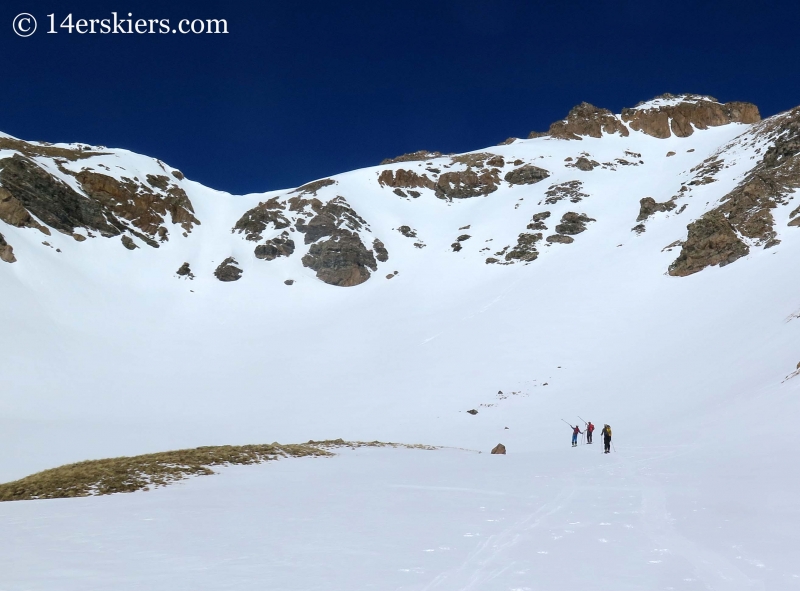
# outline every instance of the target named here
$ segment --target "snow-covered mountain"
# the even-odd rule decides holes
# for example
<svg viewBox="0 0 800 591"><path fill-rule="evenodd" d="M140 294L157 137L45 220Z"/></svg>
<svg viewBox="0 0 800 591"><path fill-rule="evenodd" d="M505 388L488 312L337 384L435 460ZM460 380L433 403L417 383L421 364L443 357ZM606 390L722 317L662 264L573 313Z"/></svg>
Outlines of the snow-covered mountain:
<svg viewBox="0 0 800 591"><path fill-rule="evenodd" d="M449 467L436 467L437 460L398 458L398 478L410 486L416 464L444 489L475 489L475 469L498 480L484 486L517 502L518 527L485 534L474 549L461 537L463 556L425 568L417 579L348 579L351 589L389 580L398 589L564 589L592 578L565 557L555 566L506 567L535 557L500 552L535 536L527 529L563 509L589 512L598 526L629 510L635 535L591 568L619 588L796 589L800 578L792 559L800 549L793 444L798 404L800 281L793 273L800 251L800 108L761 120L756 106L693 95L664 95L617 114L583 103L544 132L461 155L422 151L283 191L237 196L202 186L161 161L113 148L28 142L0 135L0 376L0 441L8 452L0 462L0 481L70 461L202 445L337 438L414 442L486 450L503 441L510 455L470 460L448 451ZM569 449L566 421L576 424L578 417L613 425L619 458ZM665 571L626 569L633 558L645 562L657 546L682 557ZM310 471L290 478L316 488L328 486ZM316 579L273 588L313 588ZM49 587L24 585L24 573L8 589ZM558 539L551 527L536 544ZM332 574L327 588L347 588ZM390 481L392 470L372 467ZM464 564L484 568L478 576Z"/></svg>

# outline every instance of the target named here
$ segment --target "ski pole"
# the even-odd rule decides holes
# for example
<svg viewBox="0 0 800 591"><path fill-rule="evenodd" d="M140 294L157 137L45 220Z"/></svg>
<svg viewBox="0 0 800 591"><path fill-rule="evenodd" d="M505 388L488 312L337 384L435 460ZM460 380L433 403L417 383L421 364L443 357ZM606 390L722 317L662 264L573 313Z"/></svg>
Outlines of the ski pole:
<svg viewBox="0 0 800 591"><path fill-rule="evenodd" d="M571 429L572 427L572 425L568 423L562 418L561 420L570 426Z"/></svg>

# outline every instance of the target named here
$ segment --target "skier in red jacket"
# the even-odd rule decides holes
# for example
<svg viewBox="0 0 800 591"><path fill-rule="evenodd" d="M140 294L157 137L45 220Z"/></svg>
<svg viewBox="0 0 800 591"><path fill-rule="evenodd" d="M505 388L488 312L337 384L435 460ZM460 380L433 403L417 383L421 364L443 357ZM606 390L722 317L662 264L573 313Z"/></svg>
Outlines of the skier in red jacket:
<svg viewBox="0 0 800 591"><path fill-rule="evenodd" d="M586 427L587 443L590 444L592 443L592 434L595 428L595 426L590 422L588 422Z"/></svg>

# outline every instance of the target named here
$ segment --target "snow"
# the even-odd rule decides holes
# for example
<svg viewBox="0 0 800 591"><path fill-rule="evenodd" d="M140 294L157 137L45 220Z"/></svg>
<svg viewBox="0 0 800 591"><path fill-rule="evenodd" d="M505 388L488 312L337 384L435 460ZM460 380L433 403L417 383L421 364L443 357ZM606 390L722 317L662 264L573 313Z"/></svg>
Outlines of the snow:
<svg viewBox="0 0 800 591"><path fill-rule="evenodd" d="M786 378L797 365L800 298L795 273L800 237L786 222L793 201L774 210L781 245L682 279L665 274L678 252L663 247L685 237L687 224L715 206L758 160L747 125L730 125L661 140L638 133L568 142L539 137L485 150L547 168L552 176L535 186L504 186L487 197L444 202L425 189L419 199L402 199L376 182L384 167L425 171L426 163L402 163L341 174L317 195L323 202L341 194L388 248L390 258L366 284L343 289L323 284L302 263L302 239L294 256L269 262L254 259L253 243L230 231L244 211L281 192L236 196L182 180L201 223L185 238L176 225L160 249L124 250L117 239L86 239L1 226L19 262L0 265L0 376L1 481L72 461L195 446L336 438L434 444L484 451L357 450L329 459L282 460L257 467L237 467L161 490L109 497L0 503L0 589L429 589L568 589L598 583L620 589L799 589L800 509L793 443L800 381ZM487 265L484 258L514 242L534 213L547 210L549 233L567 210L597 219L569 245L540 246L540 258L528 265ZM665 202L695 175L689 170L717 152L726 165L711 184L694 186L676 202L685 212L657 213L640 236L632 232L642 196ZM566 424L579 416L614 428L616 454L602 455L598 444L571 449ZM121 176L165 174L157 161L119 150L98 158ZM640 153L643 164L582 172L565 166L584 151L601 164L625 158L625 150ZM578 179L589 196L579 203L543 204L549 185ZM211 273L229 255L244 268L243 280L223 285ZM412 226L427 247L418 249L394 228ZM174 276L183 261L190 261L195 281ZM457 254L449 246L461 232L471 235ZM500 441L509 449L505 458L486 453Z"/></svg>
<svg viewBox="0 0 800 591"><path fill-rule="evenodd" d="M568 589L610 584L619 589L800 589L796 559L798 533L787 527L775 527L771 539L751 534L765 518L780 524L785 506L795 502L788 488L777 491L757 482L737 483L742 497L729 491L730 477L703 477L704 465L685 461L694 450L679 442L659 441L648 447L618 448L618 453L604 456L598 445L499 456L454 450L429 451L372 449L346 450L336 458L281 461L255 467L226 468L217 476L200 478L152 492L107 497L0 504L0 558L5 589L48 590L116 589L191 590L217 589L346 590L379 588L418 590ZM781 501L750 506L751 494ZM794 474L785 485L799 484Z"/></svg>

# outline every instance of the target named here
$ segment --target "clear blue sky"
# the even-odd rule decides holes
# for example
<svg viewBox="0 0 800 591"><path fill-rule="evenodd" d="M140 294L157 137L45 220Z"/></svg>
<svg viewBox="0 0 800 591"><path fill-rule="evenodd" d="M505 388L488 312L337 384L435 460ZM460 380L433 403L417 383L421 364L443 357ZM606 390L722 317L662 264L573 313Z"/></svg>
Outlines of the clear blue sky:
<svg viewBox="0 0 800 591"><path fill-rule="evenodd" d="M583 99L615 111L665 92L708 93L722 100L752 100L766 116L800 104L800 11L795 2L565 2L442 0L304 2L267 0L262 2L5 0L0 8L0 43L3 89L0 95L0 130L25 139L83 142L125 148L157 157L184 171L187 176L213 187L239 193L282 188L359 167L375 164L385 157L419 149L465 152L546 127ZM51 12L59 23L71 12L74 18L110 18L112 10L146 19L225 18L229 35L110 35L46 34ZM16 37L11 27L15 14L28 11L39 20L38 31L29 38Z"/></svg>

